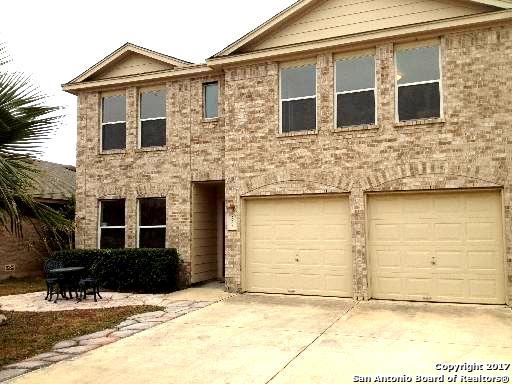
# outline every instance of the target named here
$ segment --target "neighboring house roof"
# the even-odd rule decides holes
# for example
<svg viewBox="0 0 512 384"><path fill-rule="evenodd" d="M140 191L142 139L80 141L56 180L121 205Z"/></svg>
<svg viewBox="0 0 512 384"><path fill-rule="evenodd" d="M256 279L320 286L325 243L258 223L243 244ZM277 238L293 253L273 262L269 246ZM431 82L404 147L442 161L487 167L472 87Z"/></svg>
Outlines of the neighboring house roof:
<svg viewBox="0 0 512 384"><path fill-rule="evenodd" d="M69 199L75 192L75 180L76 174L74 166L65 165L37 160L36 164L40 172L36 177L36 183L32 195L39 200L50 201L61 201Z"/></svg>

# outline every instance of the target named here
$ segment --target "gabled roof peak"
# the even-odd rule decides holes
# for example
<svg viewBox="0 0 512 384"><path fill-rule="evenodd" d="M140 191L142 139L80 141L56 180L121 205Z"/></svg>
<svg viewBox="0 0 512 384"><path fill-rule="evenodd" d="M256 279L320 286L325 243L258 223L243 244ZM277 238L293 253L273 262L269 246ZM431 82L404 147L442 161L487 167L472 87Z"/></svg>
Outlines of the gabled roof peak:
<svg viewBox="0 0 512 384"><path fill-rule="evenodd" d="M89 79L95 75L100 73L109 66L118 61L132 54L144 56L151 60L163 63L173 67L181 67L193 65L193 63L183 60L164 54L127 42L113 52L68 83L79 83Z"/></svg>

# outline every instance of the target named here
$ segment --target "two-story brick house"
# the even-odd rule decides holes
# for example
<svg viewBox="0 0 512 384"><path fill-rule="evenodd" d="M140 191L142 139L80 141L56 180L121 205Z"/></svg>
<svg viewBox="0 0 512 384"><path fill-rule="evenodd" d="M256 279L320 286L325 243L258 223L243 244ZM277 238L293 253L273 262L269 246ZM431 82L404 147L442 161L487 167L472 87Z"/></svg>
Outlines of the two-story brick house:
<svg viewBox="0 0 512 384"><path fill-rule="evenodd" d="M241 291L448 302L510 304L512 297L511 169L512 165L512 4L506 1L408 0L301 0L198 66L127 43L62 88L78 96L77 201L77 246L82 248L107 247L177 247L188 266L191 283L223 277L229 289Z"/></svg>

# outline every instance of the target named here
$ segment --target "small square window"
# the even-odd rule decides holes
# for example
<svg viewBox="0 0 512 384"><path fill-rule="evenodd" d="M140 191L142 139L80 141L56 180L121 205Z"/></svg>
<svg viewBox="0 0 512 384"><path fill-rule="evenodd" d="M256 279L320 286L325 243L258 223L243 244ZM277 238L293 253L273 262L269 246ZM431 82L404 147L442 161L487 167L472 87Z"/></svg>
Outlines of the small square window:
<svg viewBox="0 0 512 384"><path fill-rule="evenodd" d="M140 142L139 144L141 148L152 147L161 147L166 145L166 94L165 90L154 91L142 92L140 96Z"/></svg>
<svg viewBox="0 0 512 384"><path fill-rule="evenodd" d="M288 68L284 68L280 70L281 92L281 132L284 133L314 130L316 129L316 66L312 64L301 66Z"/></svg>
<svg viewBox="0 0 512 384"><path fill-rule="evenodd" d="M102 150L116 150L125 149L126 145L126 97L123 95L117 95L113 96L102 97L102 131L101 135L102 145Z"/></svg>
<svg viewBox="0 0 512 384"><path fill-rule="evenodd" d="M422 119L437 118L441 117L440 58L439 45L415 48L396 51L396 57L397 107L398 121L404 121Z"/></svg>
<svg viewBox="0 0 512 384"><path fill-rule="evenodd" d="M125 247L125 199L118 199L116 200L106 200L100 201L100 206L99 245L100 249L119 249Z"/></svg>
<svg viewBox="0 0 512 384"><path fill-rule="evenodd" d="M349 126L368 124L376 124L375 83L375 62L373 56L363 56L344 59L336 61L336 95L337 127L341 128Z"/></svg>
<svg viewBox="0 0 512 384"><path fill-rule="evenodd" d="M139 248L166 248L166 198L144 198L138 200L138 210L139 214L138 229L138 244Z"/></svg>
<svg viewBox="0 0 512 384"><path fill-rule="evenodd" d="M217 118L219 114L219 89L218 82L213 82L211 83L207 83L203 85L203 115L205 119Z"/></svg>

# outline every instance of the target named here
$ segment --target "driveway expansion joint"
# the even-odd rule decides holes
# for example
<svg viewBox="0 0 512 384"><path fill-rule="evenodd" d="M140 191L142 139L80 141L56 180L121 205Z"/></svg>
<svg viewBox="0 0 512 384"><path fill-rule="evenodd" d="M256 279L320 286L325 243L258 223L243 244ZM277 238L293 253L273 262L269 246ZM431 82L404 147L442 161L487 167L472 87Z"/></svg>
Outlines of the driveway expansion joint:
<svg viewBox="0 0 512 384"><path fill-rule="evenodd" d="M355 308L359 305L359 301L351 302L351 305L335 319L324 329L309 343L304 347L294 356L277 372L264 384L268 384L274 380L281 373L295 360L301 355L312 345L331 328L340 320L345 317Z"/></svg>

